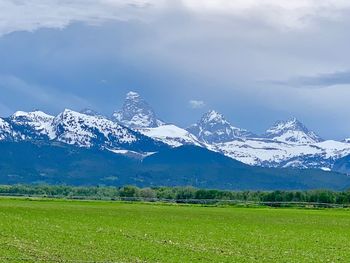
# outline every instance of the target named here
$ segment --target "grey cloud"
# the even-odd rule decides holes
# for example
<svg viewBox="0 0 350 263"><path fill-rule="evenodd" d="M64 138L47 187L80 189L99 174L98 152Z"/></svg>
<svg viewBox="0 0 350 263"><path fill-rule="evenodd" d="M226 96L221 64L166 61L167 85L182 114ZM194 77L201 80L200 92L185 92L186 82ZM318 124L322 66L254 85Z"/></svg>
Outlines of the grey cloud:
<svg viewBox="0 0 350 263"><path fill-rule="evenodd" d="M7 63L0 63L0 74L10 74L25 82L37 95L25 93L31 104L51 105L55 109L73 104L82 105L84 101L73 99L72 95L83 98L96 105L95 109L107 114L122 104L124 93L131 89L135 89L146 97L164 119L185 126L198 119L202 111L179 106L195 98L201 98L213 108L221 111L237 125L259 132L275 120L296 115L308 121L322 117L322 121L314 125L323 137L332 136L327 123L339 116L331 125L340 127L338 134L349 136L350 132L344 121L350 113L345 100L349 94L345 89L295 89L288 83L281 86L258 82L262 79L278 79L293 82L301 87L305 84L314 87L321 84L319 78L328 83L335 79L318 72L339 72L350 67L350 55L348 51L350 18L349 11L345 8L341 10L343 14L335 19L329 19L326 8L322 8L321 16L315 13L315 4L311 9L301 10L302 18L296 10L283 9L280 14L276 8L269 10L261 6L238 15L233 11L210 11L197 7L188 7L184 1L171 0L172 6L159 10L155 5L150 7L125 9L124 19L119 19L119 8L111 8L107 12L101 4L94 10L90 5L101 1L85 1L63 1L69 5L80 3L79 8L72 6L68 13L84 23L72 23L70 18L62 20L48 11L47 18L57 22L63 21L62 30L40 29L30 29L33 33L17 32L0 37L0 58ZM7 88L0 101L6 99L10 107L17 109L27 103L26 99L13 95L21 93L19 89L15 92ZM57 94L57 100L38 96L42 93ZM301 27L291 27L293 21L302 19ZM30 0L23 3L39 3L40 0ZM336 15L340 12L331 8L329 12ZM281 14L292 19L279 20ZM20 24L24 21L14 16L14 20ZM290 1L274 0L280 2L295 4ZM196 5L202 1L192 0ZM305 12L309 18L304 22ZM317 2L307 0L299 2ZM58 4L63 8L67 4ZM115 10L112 17L109 12ZM131 14L137 14L129 20ZM94 20L97 25L91 26ZM65 97L61 94L72 94ZM102 2L118 2L112 0ZM97 12L97 20L93 16Z"/></svg>
<svg viewBox="0 0 350 263"><path fill-rule="evenodd" d="M326 73L316 75L314 76L304 76L294 77L286 81L273 81L272 83L274 84L300 88L328 88L333 86L344 85L350 85L350 71L344 71L340 72Z"/></svg>

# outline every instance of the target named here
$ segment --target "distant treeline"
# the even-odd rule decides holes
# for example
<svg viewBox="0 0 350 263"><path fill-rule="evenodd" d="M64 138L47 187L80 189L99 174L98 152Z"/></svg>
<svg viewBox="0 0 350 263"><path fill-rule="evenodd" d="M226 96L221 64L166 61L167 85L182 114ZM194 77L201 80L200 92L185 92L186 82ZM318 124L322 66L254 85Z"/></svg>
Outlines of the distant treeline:
<svg viewBox="0 0 350 263"><path fill-rule="evenodd" d="M253 202L257 203L278 202L320 203L333 204L350 204L350 191L339 192L324 190L296 191L235 191L213 190L199 189L191 187L165 187L139 188L134 186L114 187L105 187L101 186L93 187L53 186L49 185L0 185L0 195L5 196L29 196L50 197L61 198L84 199L111 200L172 200L176 201L197 200L222 200L242 202Z"/></svg>

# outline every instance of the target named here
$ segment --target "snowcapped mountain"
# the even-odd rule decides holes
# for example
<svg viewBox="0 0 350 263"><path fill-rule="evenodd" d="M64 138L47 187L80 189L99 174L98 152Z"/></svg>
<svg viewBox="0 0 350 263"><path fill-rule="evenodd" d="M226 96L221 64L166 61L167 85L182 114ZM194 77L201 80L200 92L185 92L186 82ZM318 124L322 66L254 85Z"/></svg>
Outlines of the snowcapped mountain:
<svg viewBox="0 0 350 263"><path fill-rule="evenodd" d="M68 144L77 145L84 147L101 146L113 148L116 148L124 144L131 144L137 140L135 133L124 127L114 122L99 116L92 116L66 109L55 118L53 122L53 126L56 133L56 138L57 140Z"/></svg>
<svg viewBox="0 0 350 263"><path fill-rule="evenodd" d="M0 140L15 141L26 141L45 140L48 142L60 142L65 144L74 145L79 147L105 149L112 151L122 150L123 151L134 151L139 153L154 152L167 146L161 142L157 141L136 131L130 129L99 115L89 115L66 109L61 113L55 117L40 111L27 112L19 111L8 118L4 119L0 119Z"/></svg>
<svg viewBox="0 0 350 263"><path fill-rule="evenodd" d="M331 140L310 144L302 144L288 143L275 140L270 140L258 138L252 139L236 140L229 142L210 145L211 149L222 153L227 156L247 164L251 165L269 167L284 167L307 168L331 168L335 160L350 154L350 144Z"/></svg>
<svg viewBox="0 0 350 263"><path fill-rule="evenodd" d="M272 127L268 129L262 137L270 139L277 141L289 143L304 144L312 144L317 143L323 141L320 137L313 132L308 130L302 123L295 118L292 118L286 121L279 121L275 123Z"/></svg>
<svg viewBox="0 0 350 263"><path fill-rule="evenodd" d="M156 114L147 102L138 94L134 92L129 92L122 110L114 114L114 120L109 119L98 113L89 109L78 112L66 109L55 117L40 111L26 112L18 111L8 118L0 118L0 141L8 141L17 142L24 141L57 142L87 148L106 150L120 154L142 157L169 147L174 148L184 145L194 145L209 149L250 165L269 167L287 167L332 169L333 165L337 160L350 154L350 138L343 141L323 140L313 132L307 129L301 122L294 118L284 121L277 122L260 137L246 130L235 127L227 121L223 115L212 110L203 115L200 121L186 130L173 124L166 124L158 119Z"/></svg>
<svg viewBox="0 0 350 263"><path fill-rule="evenodd" d="M143 128L151 128L158 127L164 124L164 122L158 119L153 109L138 93L134 92L129 92L126 97L125 101L123 105L122 110L118 111L113 114L113 119L118 122L127 127L136 129Z"/></svg>
<svg viewBox="0 0 350 263"><path fill-rule="evenodd" d="M122 150L123 151L127 150L141 153L148 152L153 152L165 147L163 143L159 142L130 129L99 115L96 116L88 115L66 109L53 120L53 125L56 136L55 140L68 144L81 147L105 149L112 151Z"/></svg>
<svg viewBox="0 0 350 263"><path fill-rule="evenodd" d="M203 144L194 135L183 129L173 124L166 124L162 121L158 119L156 114L150 105L137 93L133 92L129 92L126 97L122 110L119 111L113 114L115 120L125 126L135 130L155 140L160 141L172 147L178 147L184 145L191 145L202 146Z"/></svg>
<svg viewBox="0 0 350 263"><path fill-rule="evenodd" d="M252 165L270 167L284 167L307 168L321 168L328 169L332 167L336 159L343 157L350 154L350 144L345 142L340 142L331 140L325 141L323 140L313 132L309 130L299 121L295 117L285 121L278 121L272 127L267 130L265 134L257 138L240 138L229 141L211 144L210 148L232 158L247 164Z"/></svg>
<svg viewBox="0 0 350 263"><path fill-rule="evenodd" d="M54 119L54 116L49 115L41 111L26 112L20 111L16 111L8 120L11 125L14 132L13 136L15 140L26 140L43 139L47 139L51 140L55 138L55 134L53 128L52 123Z"/></svg>
<svg viewBox="0 0 350 263"><path fill-rule="evenodd" d="M186 130L193 134L203 142L208 144L217 143L221 143L230 141L238 139L242 139L252 137L256 137L254 134L246 130L235 127L228 122L223 115L214 110L210 110L210 111L203 115L201 119L198 123L191 126Z"/></svg>

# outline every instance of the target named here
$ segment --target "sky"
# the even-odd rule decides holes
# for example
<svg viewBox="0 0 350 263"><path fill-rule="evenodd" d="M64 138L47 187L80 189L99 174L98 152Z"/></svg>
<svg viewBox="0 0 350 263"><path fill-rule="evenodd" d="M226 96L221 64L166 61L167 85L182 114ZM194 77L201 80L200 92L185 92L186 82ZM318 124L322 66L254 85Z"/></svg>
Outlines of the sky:
<svg viewBox="0 0 350 263"><path fill-rule="evenodd" d="M262 133L276 121L296 117L308 127L326 139L341 139L350 137L350 33L350 2L346 0L117 0L1 0L0 5L0 116L8 116L17 110L28 110L39 109L55 115L65 108L77 110L91 108L108 116L121 107L126 93L131 90L138 92L151 104L162 119L185 127L198 120L204 112L214 109L224 114L233 125L251 130L256 133Z"/></svg>

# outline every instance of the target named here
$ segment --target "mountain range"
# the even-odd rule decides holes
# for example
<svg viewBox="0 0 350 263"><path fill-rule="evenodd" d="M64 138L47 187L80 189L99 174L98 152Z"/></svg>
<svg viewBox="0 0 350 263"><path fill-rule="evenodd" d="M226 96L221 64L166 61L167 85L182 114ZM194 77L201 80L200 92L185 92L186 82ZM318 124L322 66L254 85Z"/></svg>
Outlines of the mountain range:
<svg viewBox="0 0 350 263"><path fill-rule="evenodd" d="M10 145L13 149L27 143L34 145L47 145L44 147L70 147L86 151L92 151L110 155L121 156L137 160L143 163L143 170L153 158L159 161L158 157L170 151L170 156L182 149L187 149L189 160L196 159L203 149L225 159L220 160L226 165L227 160L235 161L243 165L248 170L256 167L261 169L284 168L313 169L318 169L320 173L333 170L347 173L350 169L348 163L350 152L350 140L339 141L331 140L324 140L295 118L284 121L278 121L263 134L259 135L233 125L219 112L212 110L208 111L197 123L185 128L161 120L150 105L137 92L128 92L122 109L114 112L110 117L106 117L90 109L86 109L80 112L67 109L55 116L39 111L28 112L18 111L11 116L0 119L0 148ZM167 175L170 175L170 167L181 174L187 174L183 169L188 163L177 170L170 164L174 160L170 159L167 162ZM164 164L157 164L153 163L152 176L157 174L153 168L158 166L164 168ZM210 171L215 174L212 165ZM255 170L251 170L250 174L255 174ZM16 155L21 153L16 148ZM160 174L164 175L163 168ZM209 176L205 181L210 181Z"/></svg>

